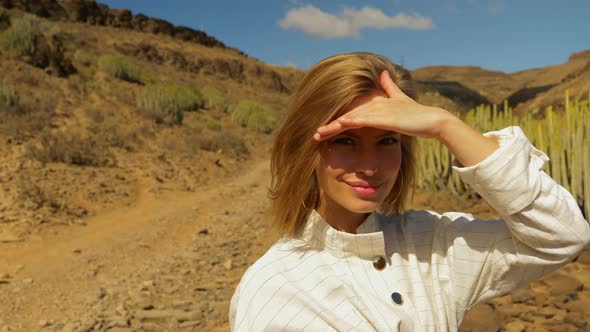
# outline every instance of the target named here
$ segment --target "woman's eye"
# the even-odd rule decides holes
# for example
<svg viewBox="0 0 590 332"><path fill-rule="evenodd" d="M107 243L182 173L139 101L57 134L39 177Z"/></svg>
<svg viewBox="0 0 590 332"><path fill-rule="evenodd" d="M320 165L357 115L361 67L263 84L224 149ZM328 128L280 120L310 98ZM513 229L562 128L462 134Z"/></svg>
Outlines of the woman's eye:
<svg viewBox="0 0 590 332"><path fill-rule="evenodd" d="M350 138L345 137L341 138L338 138L334 140L333 139L333 143L345 145L349 145L353 144L353 140Z"/></svg>
<svg viewBox="0 0 590 332"><path fill-rule="evenodd" d="M385 137L387 138L383 138L380 142L382 144L388 145L397 143L398 141L399 140L393 137Z"/></svg>

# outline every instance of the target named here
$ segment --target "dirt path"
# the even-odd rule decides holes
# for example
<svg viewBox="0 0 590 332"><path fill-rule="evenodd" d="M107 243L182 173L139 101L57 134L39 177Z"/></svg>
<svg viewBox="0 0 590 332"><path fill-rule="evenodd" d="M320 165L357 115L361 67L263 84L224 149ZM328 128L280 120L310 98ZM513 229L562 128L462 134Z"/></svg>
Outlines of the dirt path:
<svg viewBox="0 0 590 332"><path fill-rule="evenodd" d="M274 239L266 233L263 213L267 205L265 198L268 181L268 161L259 161L252 164L242 176L214 182L194 193L154 190L157 184L147 180L140 182L138 199L135 205L101 214L86 220L87 226L52 228L41 236L22 243L0 243L0 331L73 331L96 330L141 331L227 329L227 306L233 292L232 286L241 276L248 263L248 257L260 255L262 248ZM246 229L258 230L255 243L240 243L239 239Z"/></svg>

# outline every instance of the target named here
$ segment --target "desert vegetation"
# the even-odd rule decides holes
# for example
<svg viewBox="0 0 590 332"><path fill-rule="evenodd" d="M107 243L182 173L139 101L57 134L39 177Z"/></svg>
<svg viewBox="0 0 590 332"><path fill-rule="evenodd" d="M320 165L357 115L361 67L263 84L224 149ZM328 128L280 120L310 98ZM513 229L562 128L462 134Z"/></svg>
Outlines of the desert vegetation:
<svg viewBox="0 0 590 332"><path fill-rule="evenodd" d="M7 111L15 113L18 113L20 109L19 97L14 86L9 84L0 84L0 110Z"/></svg>
<svg viewBox="0 0 590 332"><path fill-rule="evenodd" d="M41 32L40 25L40 21L36 18L34 16L25 14L22 17L13 19L9 28L8 28L0 34L0 44L6 48L11 50L19 56L26 57L30 57L34 55L36 46L35 43Z"/></svg>
<svg viewBox="0 0 590 332"><path fill-rule="evenodd" d="M203 97L199 91L188 86L178 85L155 85L147 86L138 93L136 99L137 107L146 113L146 115L153 117L158 123L162 123L166 116L173 124L182 124L184 112L195 111L204 106Z"/></svg>
<svg viewBox="0 0 590 332"><path fill-rule="evenodd" d="M590 116L590 95L585 99L571 99L566 91L562 110L556 112L553 107L549 106L542 112L535 113L531 112L516 116L506 101L501 109L496 105L481 105L465 113L459 115L468 123L482 132L487 132L510 126L520 126L531 141L537 148L547 153L550 160L545 166L545 171L560 184L571 192L584 212L586 216L590 216L590 148L590 124L587 120ZM419 168L418 183L421 188L432 191L447 190L457 194L464 194L468 190L459 177L451 168L453 159L446 148L429 140L420 140Z"/></svg>
<svg viewBox="0 0 590 332"><path fill-rule="evenodd" d="M272 111L272 110L257 101L247 99L241 101L229 108L232 115L232 119L241 126L253 129L260 132L269 134L273 130L276 124L276 116Z"/></svg>
<svg viewBox="0 0 590 332"><path fill-rule="evenodd" d="M98 59L98 68L108 74L116 78L126 81L134 83L142 83L142 73L138 66L124 57L124 56L108 54L102 54ZM78 57L79 60L87 62L82 55Z"/></svg>

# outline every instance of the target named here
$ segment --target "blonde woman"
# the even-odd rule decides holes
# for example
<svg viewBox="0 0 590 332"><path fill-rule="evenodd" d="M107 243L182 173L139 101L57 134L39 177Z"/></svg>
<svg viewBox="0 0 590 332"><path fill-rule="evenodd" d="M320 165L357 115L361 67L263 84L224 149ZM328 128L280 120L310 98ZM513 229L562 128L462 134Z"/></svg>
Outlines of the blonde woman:
<svg viewBox="0 0 590 332"><path fill-rule="evenodd" d="M271 160L272 181L271 190L273 222L285 235L247 270L236 289L230 305L230 322L232 331L456 331L467 311L478 303L506 293L518 286L547 274L574 258L590 242L590 228L572 196L540 169L548 157L533 147L518 127L511 127L482 135L444 109L417 104L409 74L383 57L368 53L353 53L333 56L322 61L308 71L296 91L284 123L277 133ZM469 214L456 212L404 211L403 207L413 186L415 167L415 137L436 139L446 146L455 157L454 171L496 209L503 220L480 220Z"/></svg>

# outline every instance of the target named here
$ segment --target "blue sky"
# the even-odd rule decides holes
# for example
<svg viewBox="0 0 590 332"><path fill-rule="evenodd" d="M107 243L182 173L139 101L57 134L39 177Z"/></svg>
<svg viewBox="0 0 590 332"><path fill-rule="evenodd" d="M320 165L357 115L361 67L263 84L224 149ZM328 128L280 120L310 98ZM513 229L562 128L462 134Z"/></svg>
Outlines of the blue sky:
<svg viewBox="0 0 590 332"><path fill-rule="evenodd" d="M571 53L590 48L590 0L559 1L529 0L497 1L470 0L454 1L417 0L413 1L395 0L345 1L263 0L256 1L152 0L98 0L112 8L128 8L135 14L140 13L204 31L223 42L265 62L280 65L291 65L304 69L333 54L354 51L367 51L381 54L410 69L433 65L470 65L508 72L563 63Z"/></svg>

